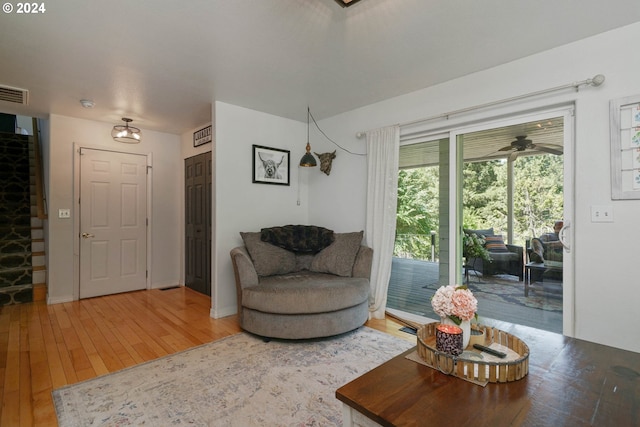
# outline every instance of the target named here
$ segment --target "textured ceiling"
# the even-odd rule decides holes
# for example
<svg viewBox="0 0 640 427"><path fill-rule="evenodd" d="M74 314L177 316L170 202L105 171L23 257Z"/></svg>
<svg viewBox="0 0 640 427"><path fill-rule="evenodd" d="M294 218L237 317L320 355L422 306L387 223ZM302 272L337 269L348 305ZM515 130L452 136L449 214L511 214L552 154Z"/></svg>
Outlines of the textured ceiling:
<svg viewBox="0 0 640 427"><path fill-rule="evenodd" d="M0 18L0 84L29 89L30 101L28 107L0 101L0 112L40 116L52 113L115 123L127 115L141 128L180 133L210 120L213 99L305 122L308 104L317 120L488 68L640 20L640 2L633 0L596 1L592 0L464 0L450 1L412 0L363 0L345 9L334 0L91 0L61 0L44 3L47 11L37 14L1 13ZM82 109L78 101L83 98L94 100L94 109Z"/></svg>

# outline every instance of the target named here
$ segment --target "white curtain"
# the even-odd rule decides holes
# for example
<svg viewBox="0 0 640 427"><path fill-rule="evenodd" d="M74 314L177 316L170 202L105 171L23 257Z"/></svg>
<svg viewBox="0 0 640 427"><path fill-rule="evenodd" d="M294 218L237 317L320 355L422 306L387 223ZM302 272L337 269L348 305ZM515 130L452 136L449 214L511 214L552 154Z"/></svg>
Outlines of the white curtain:
<svg viewBox="0 0 640 427"><path fill-rule="evenodd" d="M367 148L367 172L368 176L366 222L365 234L368 245L373 248L373 258L371 274L371 281L370 314L372 318L384 319L394 245L396 225L397 191L400 127L398 125L366 132Z"/></svg>

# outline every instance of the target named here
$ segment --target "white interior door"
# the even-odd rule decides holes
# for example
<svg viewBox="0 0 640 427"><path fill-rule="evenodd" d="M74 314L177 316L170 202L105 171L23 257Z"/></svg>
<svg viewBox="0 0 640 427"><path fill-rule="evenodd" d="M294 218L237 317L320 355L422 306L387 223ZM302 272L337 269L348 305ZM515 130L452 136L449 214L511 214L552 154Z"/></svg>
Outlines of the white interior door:
<svg viewBox="0 0 640 427"><path fill-rule="evenodd" d="M146 156L140 155L81 148L80 157L80 298L85 298L137 290L146 289L147 219L147 173Z"/></svg>

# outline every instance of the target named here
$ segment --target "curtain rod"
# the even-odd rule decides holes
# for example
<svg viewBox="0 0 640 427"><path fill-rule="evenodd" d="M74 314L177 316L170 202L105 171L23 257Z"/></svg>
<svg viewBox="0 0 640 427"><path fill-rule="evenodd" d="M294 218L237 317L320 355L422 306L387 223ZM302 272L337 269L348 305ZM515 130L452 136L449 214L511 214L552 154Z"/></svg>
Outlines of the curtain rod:
<svg viewBox="0 0 640 427"><path fill-rule="evenodd" d="M438 119L447 119L451 116L489 107L537 96L570 88L574 88L577 92L580 86L588 85L596 87L601 85L605 81L605 76L601 74L597 74L592 78L559 86L525 94L477 105L440 114L416 120L406 122L398 124L401 127L403 127ZM365 136L365 132L356 132L356 137L359 139Z"/></svg>

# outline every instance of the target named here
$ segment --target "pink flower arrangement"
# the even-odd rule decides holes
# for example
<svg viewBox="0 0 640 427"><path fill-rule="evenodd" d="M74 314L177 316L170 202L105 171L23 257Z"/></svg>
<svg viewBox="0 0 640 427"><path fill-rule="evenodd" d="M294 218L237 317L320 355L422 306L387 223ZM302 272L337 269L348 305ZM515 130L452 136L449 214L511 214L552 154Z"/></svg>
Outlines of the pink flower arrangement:
<svg viewBox="0 0 640 427"><path fill-rule="evenodd" d="M431 301L434 312L442 318L449 318L459 325L462 320L470 320L477 316L477 300L466 286L449 285L447 286L441 286L436 292Z"/></svg>

